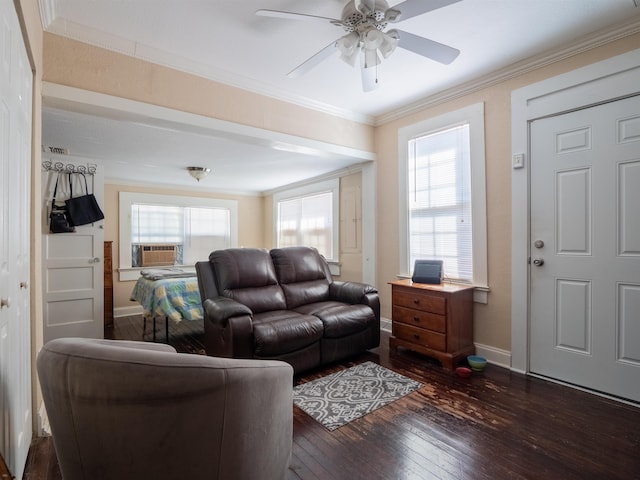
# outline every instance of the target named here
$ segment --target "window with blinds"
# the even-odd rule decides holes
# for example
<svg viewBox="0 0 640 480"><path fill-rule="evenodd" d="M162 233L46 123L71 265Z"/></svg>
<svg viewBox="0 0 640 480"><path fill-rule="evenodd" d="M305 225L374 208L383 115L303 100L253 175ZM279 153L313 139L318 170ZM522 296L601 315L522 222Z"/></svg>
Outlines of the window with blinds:
<svg viewBox="0 0 640 480"><path fill-rule="evenodd" d="M186 265L192 265L196 262L207 258L213 250L230 248L231 212L226 208L198 207L187 207L183 206L133 203L131 207L131 227L132 267L142 266L142 246L157 245L175 245L176 257L175 264Z"/></svg>
<svg viewBox="0 0 640 480"><path fill-rule="evenodd" d="M416 259L438 259L443 261L445 277L456 281L473 282L473 236L469 123L465 124L412 138L408 143L407 174L407 188L409 260L408 271L412 269Z"/></svg>
<svg viewBox="0 0 640 480"><path fill-rule="evenodd" d="M329 191L291 198L284 199L277 202L277 247L283 247L304 245L314 247L327 259L333 258L333 250L334 222L333 215L334 205L333 192Z"/></svg>

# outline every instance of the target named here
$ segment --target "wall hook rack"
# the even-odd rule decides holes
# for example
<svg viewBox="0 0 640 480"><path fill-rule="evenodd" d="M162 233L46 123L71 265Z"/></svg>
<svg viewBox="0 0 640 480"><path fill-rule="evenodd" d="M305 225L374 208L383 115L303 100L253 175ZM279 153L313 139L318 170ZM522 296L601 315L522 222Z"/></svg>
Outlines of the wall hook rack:
<svg viewBox="0 0 640 480"><path fill-rule="evenodd" d="M77 173L82 174L95 175L97 170L97 166L92 164L83 165L65 164L63 162L59 162L43 161L42 166L45 171L55 171L61 173Z"/></svg>

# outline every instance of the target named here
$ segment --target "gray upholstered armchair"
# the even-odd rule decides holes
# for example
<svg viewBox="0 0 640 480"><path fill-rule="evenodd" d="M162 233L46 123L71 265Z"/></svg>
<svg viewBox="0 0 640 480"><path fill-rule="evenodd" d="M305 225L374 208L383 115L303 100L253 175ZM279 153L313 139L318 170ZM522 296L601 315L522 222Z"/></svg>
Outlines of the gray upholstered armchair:
<svg viewBox="0 0 640 480"><path fill-rule="evenodd" d="M48 342L38 355L37 369L62 475L65 480L142 479L272 480L284 478L290 459L292 443L292 367L283 362L272 361L224 359L190 354L180 354L168 345L141 342L64 338Z"/></svg>

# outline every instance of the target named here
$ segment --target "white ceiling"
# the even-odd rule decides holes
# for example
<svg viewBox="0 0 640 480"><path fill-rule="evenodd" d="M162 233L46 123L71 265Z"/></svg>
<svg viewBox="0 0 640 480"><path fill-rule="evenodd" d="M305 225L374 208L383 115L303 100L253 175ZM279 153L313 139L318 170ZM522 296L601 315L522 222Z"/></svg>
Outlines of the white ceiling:
<svg viewBox="0 0 640 480"><path fill-rule="evenodd" d="M506 70L520 62L578 47L583 40L640 24L640 11L633 0L462 0L393 26L456 48L462 52L454 62L446 66L399 48L377 68L380 87L372 92L362 93L359 70L344 64L336 53L308 73L293 80L285 75L305 60L346 33L342 29L327 22L312 22L255 16L257 9L274 9L340 19L345 0L310 1L306 0L92 0L43 0L43 23L47 31L197 74L235 86L349 118L374 124L409 109L442 91ZM158 125L152 121L131 123L127 115L110 119L91 109L78 109L62 102L48 102L45 96L43 118L43 145L66 146L73 157L92 159L105 166L107 179L192 186L193 180L185 173L176 173L188 165L209 166L215 171L199 186L215 190L265 191L365 161L362 152L346 152L289 138L282 144L248 134L234 135L219 130L217 126L193 128L179 122ZM402 2L388 1L392 7Z"/></svg>

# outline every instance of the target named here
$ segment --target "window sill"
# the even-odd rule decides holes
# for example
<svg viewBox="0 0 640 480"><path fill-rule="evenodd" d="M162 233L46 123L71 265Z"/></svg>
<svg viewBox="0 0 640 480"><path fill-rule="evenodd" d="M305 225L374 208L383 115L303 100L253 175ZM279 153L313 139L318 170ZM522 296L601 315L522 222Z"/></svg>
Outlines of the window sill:
<svg viewBox="0 0 640 480"><path fill-rule="evenodd" d="M327 260L328 266L329 264L329 269L333 277L334 276L340 276L341 270L341 265L339 261L335 260Z"/></svg>

